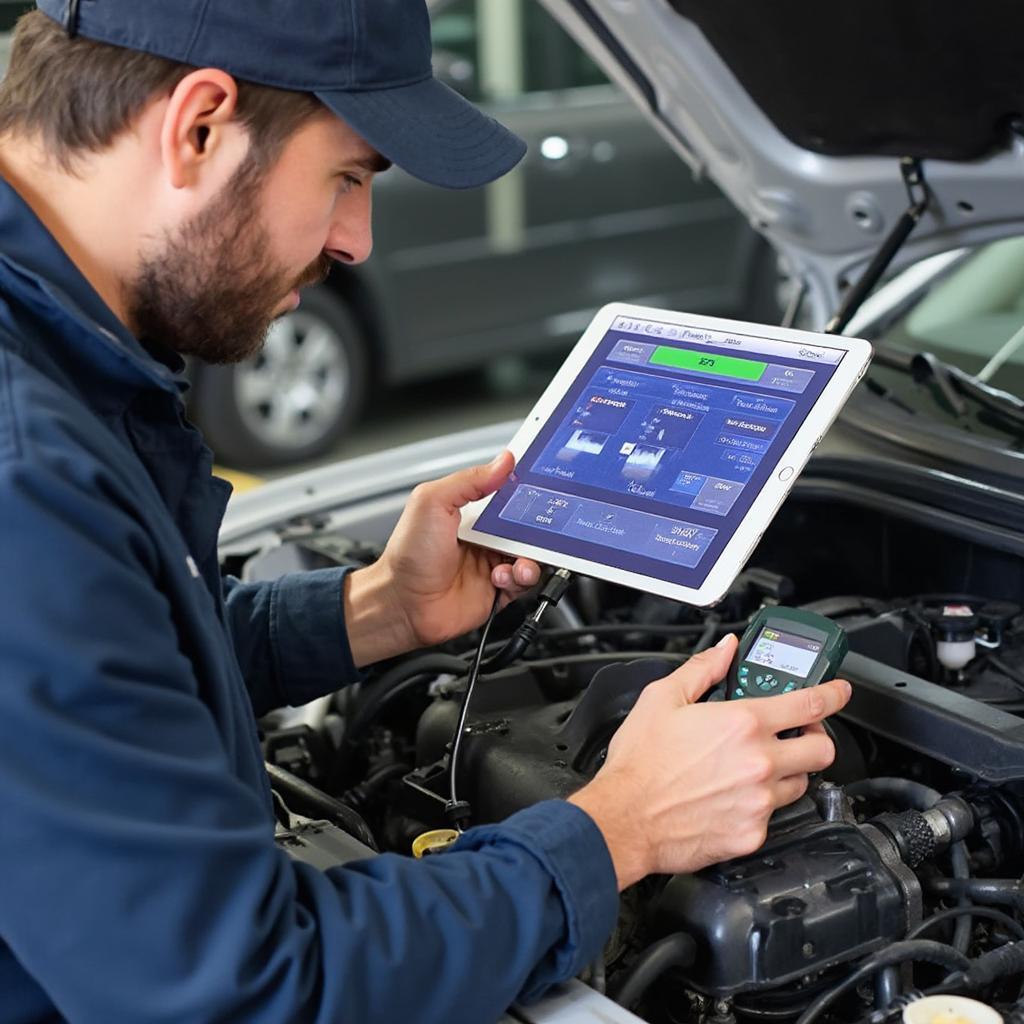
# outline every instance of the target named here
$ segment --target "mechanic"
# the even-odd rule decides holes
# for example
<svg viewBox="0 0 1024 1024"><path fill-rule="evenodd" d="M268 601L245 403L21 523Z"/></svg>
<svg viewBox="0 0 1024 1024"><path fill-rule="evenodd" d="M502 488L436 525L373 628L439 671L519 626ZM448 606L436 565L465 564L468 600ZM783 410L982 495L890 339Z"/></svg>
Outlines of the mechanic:
<svg viewBox="0 0 1024 1024"><path fill-rule="evenodd" d="M463 546L455 539L459 507L498 488L511 472L511 455L416 489L379 563L357 572L324 570L255 585L220 579L216 537L229 488L211 475L211 455L182 414L181 355L225 363L255 354L273 318L297 304L299 288L322 279L333 260L355 265L369 256L371 179L391 162L442 187L480 186L520 160L523 143L431 78L428 17L422 0L42 0L19 24L0 100L0 801L0 1021L45 1021L494 1021L506 1007L580 971L599 952L616 918L617 892L651 872L685 872L759 847L772 809L795 800L834 753L820 722L849 699L846 682L759 701L693 704L725 672L736 647L732 637L647 689L612 742L605 768L571 800L546 802L465 834L451 852L422 861L388 854L320 873L274 847L272 806L254 716L336 690L373 662L465 633L485 620L496 586L512 601L538 580L539 566ZM779 741L777 732L801 725L803 737Z"/></svg>

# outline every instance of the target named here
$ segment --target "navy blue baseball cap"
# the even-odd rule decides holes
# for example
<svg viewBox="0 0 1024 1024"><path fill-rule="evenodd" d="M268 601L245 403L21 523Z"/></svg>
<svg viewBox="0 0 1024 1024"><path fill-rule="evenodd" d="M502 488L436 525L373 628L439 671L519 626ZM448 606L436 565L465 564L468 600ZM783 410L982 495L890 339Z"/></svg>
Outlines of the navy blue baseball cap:
<svg viewBox="0 0 1024 1024"><path fill-rule="evenodd" d="M450 188L466 188L486 184L510 170L527 151L523 141L432 76L429 17L424 0L37 0L37 7L75 35L201 67L213 66L252 83L312 93L384 156L422 181Z"/></svg>

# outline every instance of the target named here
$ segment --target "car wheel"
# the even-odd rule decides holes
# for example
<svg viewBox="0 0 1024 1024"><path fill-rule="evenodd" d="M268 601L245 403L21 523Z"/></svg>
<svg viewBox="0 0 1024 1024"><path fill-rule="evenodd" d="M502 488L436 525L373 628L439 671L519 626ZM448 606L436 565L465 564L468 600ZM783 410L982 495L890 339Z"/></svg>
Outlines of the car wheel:
<svg viewBox="0 0 1024 1024"><path fill-rule="evenodd" d="M234 366L203 367L198 375L192 413L219 461L245 468L269 468L314 458L329 451L362 410L369 381L367 343L361 327L343 301L323 286L305 292L299 308L274 322L260 355Z"/></svg>

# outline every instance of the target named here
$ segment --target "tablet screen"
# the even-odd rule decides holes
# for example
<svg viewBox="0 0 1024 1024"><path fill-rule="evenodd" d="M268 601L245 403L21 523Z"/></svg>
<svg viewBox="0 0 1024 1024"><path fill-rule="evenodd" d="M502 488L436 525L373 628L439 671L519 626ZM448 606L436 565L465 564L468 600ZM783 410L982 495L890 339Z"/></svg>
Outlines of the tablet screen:
<svg viewBox="0 0 1024 1024"><path fill-rule="evenodd" d="M491 499L477 521L475 530L698 589L846 354L842 349L618 316L520 461L513 478Z"/></svg>

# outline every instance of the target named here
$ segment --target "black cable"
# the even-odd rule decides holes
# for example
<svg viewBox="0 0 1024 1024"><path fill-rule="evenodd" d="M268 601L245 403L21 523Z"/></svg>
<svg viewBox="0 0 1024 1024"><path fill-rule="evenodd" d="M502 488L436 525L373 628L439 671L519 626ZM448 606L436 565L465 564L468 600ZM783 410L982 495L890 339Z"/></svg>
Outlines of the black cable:
<svg viewBox="0 0 1024 1024"><path fill-rule="evenodd" d="M591 651L575 654L564 654L524 660L523 664L532 670L555 666L586 665L595 665L611 662L621 662L625 660L641 660L646 658L659 659L682 664L690 655L672 651L639 649L641 650L630 650L626 659L621 650ZM464 674L469 670L464 662Z"/></svg>
<svg viewBox="0 0 1024 1024"><path fill-rule="evenodd" d="M468 675L449 761L449 786L450 798L445 807L445 813L459 832L462 832L470 817L470 809L467 802L459 800L457 796L457 766L472 693L479 675L489 632L497 614L502 594L501 590L496 590L488 618L483 628L475 657Z"/></svg>
<svg viewBox="0 0 1024 1024"><path fill-rule="evenodd" d="M494 672L506 667L525 653L533 643L539 633L539 623L548 609L557 605L568 588L572 579L571 573L563 569L557 569L542 586L538 595L538 604L535 610L518 628L499 650L483 664L482 671L486 673ZM484 650L482 647L477 656L478 660L482 655Z"/></svg>
<svg viewBox="0 0 1024 1024"><path fill-rule="evenodd" d="M921 961L935 964L953 971L966 972L972 963L967 957L947 945L929 940L918 939L894 943L884 950L870 957L840 983L816 999L797 1019L796 1024L810 1024L841 997L879 970L909 961Z"/></svg>
<svg viewBox="0 0 1024 1024"><path fill-rule="evenodd" d="M548 641L568 640L586 637L617 636L628 634L677 637L693 636L702 638L708 627L706 623L690 624L661 624L605 623L605 624L576 627L543 628L537 631L537 638ZM736 622L716 622L713 640L727 633L741 632L748 626L744 620ZM501 650L509 641L496 641L488 646L485 655ZM462 658L468 658L470 651L460 653ZM494 671L490 669L485 666L485 671ZM631 657L636 652L630 651ZM664 652L654 652L660 655Z"/></svg>
<svg viewBox="0 0 1024 1024"><path fill-rule="evenodd" d="M641 999L649 987L669 969L675 967L685 968L693 964L696 957L696 942L688 933L678 932L657 941L647 948L630 970L624 981L615 987L614 1001L628 1010Z"/></svg>
<svg viewBox="0 0 1024 1024"><path fill-rule="evenodd" d="M937 912L920 923L906 935L906 939L910 940L918 938L933 927L967 913L979 919L991 920L1001 924L1020 940L1024 940L1024 927L1010 915L998 910L987 907L974 906L969 908L963 907L956 907Z"/></svg>
<svg viewBox="0 0 1024 1024"><path fill-rule="evenodd" d="M704 630L695 642L689 653L692 655L700 653L712 646L716 639L720 625L720 621L716 615L710 614L706 620Z"/></svg>
<svg viewBox="0 0 1024 1024"><path fill-rule="evenodd" d="M539 635L545 639L565 639L588 635L603 636L627 633L674 636L699 636L705 631L706 625L702 623L694 624L653 624L631 623L612 623L580 627L540 630ZM746 621L717 623L717 633L741 632L747 625Z"/></svg>

